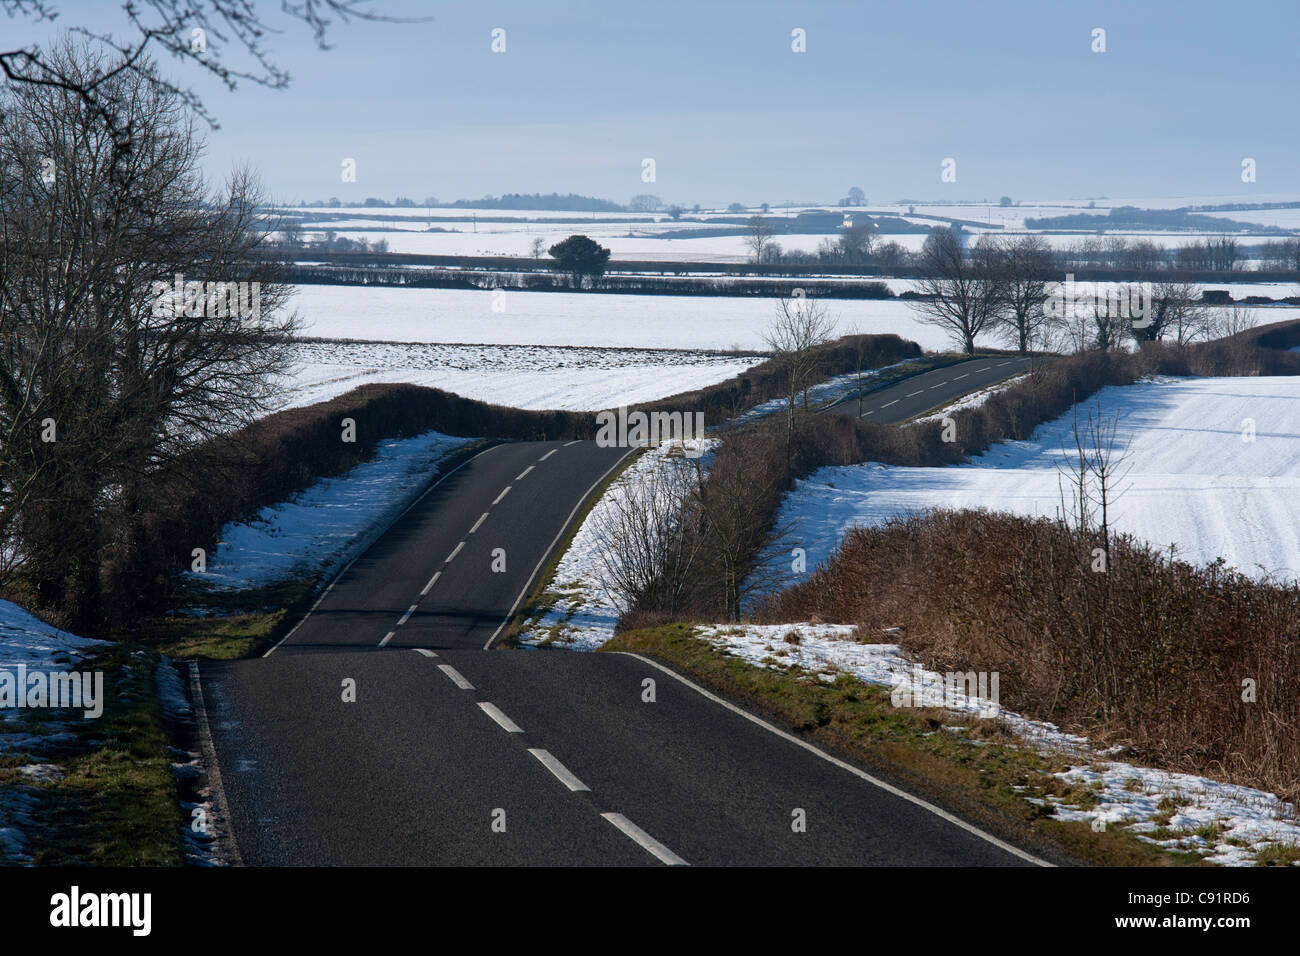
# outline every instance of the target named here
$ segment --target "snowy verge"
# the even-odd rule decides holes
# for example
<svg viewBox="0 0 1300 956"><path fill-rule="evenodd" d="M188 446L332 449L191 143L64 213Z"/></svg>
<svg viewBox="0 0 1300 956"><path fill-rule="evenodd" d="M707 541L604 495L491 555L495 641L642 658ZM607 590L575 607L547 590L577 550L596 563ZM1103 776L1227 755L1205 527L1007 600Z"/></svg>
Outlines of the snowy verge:
<svg viewBox="0 0 1300 956"><path fill-rule="evenodd" d="M77 661L108 642L80 637L47 624L14 603L0 600L0 670L16 673L19 666L25 666L29 672L71 670ZM67 729L67 721L42 720L38 733L26 723L31 711L2 708L0 712L0 754L7 758L29 757L33 762L19 767L19 775L28 782L57 779L62 773L61 768L43 759L48 751L72 744L76 738ZM26 862L28 843L22 827L32 824L32 815L37 803L36 795L25 787L0 788L0 862Z"/></svg>
<svg viewBox="0 0 1300 956"><path fill-rule="evenodd" d="M709 451L720 442L712 439L665 442L645 452L624 471L593 507L574 536L569 547L557 565L548 593L555 598L550 607L520 634L519 643L528 647L546 643L577 650L595 650L612 638L620 613L615 600L602 585L603 565L600 557L602 532L634 485L646 481L654 470L669 467L669 457L681 458L684 450L696 456L706 469L712 461Z"/></svg>
<svg viewBox="0 0 1300 956"><path fill-rule="evenodd" d="M325 574L347 562L375 539L441 469L440 460L474 439L451 437L433 431L411 438L378 442L374 457L339 476L319 480L289 500L262 509L252 522L225 524L218 544L203 572L185 572L186 581L218 590L250 589L273 585L296 577Z"/></svg>
<svg viewBox="0 0 1300 956"><path fill-rule="evenodd" d="M764 668L805 670L825 683L844 673L870 684L905 690L913 705L942 708L966 718L993 716L1029 747L1065 756L1073 766L1056 776L1088 786L1098 802L1085 808L1056 797L1048 797L1057 819L1089 821L1096 827L1126 827L1140 838L1170 850L1200 853L1207 862L1236 866L1254 865L1256 852L1271 844L1300 845L1300 822L1295 807L1264 791L1198 776L1141 767L1109 759L1106 753L1093 750L1087 738L1065 732L1050 722L1032 720L1003 708L995 700L945 694L946 676L909 661L895 643L858 643L854 625L785 624L699 627L696 633L722 651ZM965 733L965 726L943 728L948 732Z"/></svg>

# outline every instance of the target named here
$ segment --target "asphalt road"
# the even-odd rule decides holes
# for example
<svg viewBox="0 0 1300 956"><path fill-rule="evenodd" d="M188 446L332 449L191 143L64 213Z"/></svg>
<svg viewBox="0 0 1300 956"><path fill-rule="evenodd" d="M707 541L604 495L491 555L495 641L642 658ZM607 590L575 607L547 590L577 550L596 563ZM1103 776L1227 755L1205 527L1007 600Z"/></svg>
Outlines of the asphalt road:
<svg viewBox="0 0 1300 956"><path fill-rule="evenodd" d="M897 424L984 386L990 385L1027 370L1035 361L1034 357L991 356L971 359L904 379L898 383L868 394L864 397L861 416L864 420L885 424ZM852 395L818 410L823 413L856 414L858 409L857 396Z"/></svg>
<svg viewBox="0 0 1300 956"><path fill-rule="evenodd" d="M632 655L487 650L582 501L624 454L589 442L498 444L438 483L338 578L296 629L264 658L202 664L199 696L217 759L216 796L228 811L240 863L256 865L723 865L1026 865L1032 858L699 690L655 663ZM644 700L645 680L655 681L655 701Z"/></svg>

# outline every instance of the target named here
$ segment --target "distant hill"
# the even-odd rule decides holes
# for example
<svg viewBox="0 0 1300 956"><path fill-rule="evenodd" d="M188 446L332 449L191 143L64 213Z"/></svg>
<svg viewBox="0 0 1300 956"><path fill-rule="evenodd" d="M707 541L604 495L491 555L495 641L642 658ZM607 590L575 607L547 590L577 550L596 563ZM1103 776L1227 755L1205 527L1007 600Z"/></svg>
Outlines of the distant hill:
<svg viewBox="0 0 1300 956"><path fill-rule="evenodd" d="M1071 230L1102 231L1129 230L1190 231L1205 233L1249 232L1253 234L1289 235L1291 230L1193 213L1186 208L1170 209L1142 209L1131 206L1119 206L1111 209L1107 215L1083 213L1053 217L1025 218L1025 227L1034 230Z"/></svg>

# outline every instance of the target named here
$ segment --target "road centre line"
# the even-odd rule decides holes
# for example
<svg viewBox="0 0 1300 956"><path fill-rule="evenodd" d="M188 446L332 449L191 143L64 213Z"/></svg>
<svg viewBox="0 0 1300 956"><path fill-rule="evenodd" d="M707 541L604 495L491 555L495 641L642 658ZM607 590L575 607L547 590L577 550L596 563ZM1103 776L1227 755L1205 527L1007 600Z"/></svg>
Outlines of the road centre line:
<svg viewBox="0 0 1300 956"><path fill-rule="evenodd" d="M417 605L413 604L408 609L398 622L398 626L402 626L408 621L415 610L417 609Z"/></svg>
<svg viewBox="0 0 1300 956"><path fill-rule="evenodd" d="M516 724L495 705L489 702L481 701L477 704L483 711L508 733L523 733L524 731Z"/></svg>
<svg viewBox="0 0 1300 956"><path fill-rule="evenodd" d="M894 400L882 406L882 409L887 408L899 402L899 400Z"/></svg>
<svg viewBox="0 0 1300 956"><path fill-rule="evenodd" d="M931 386L930 385L930 389L934 389L943 387L944 385L948 384L948 380L946 380L938 384Z"/></svg>
<svg viewBox="0 0 1300 956"><path fill-rule="evenodd" d="M670 866L688 866L687 862L633 823L620 813L605 812L600 815L661 862Z"/></svg>
<svg viewBox="0 0 1300 956"><path fill-rule="evenodd" d="M441 572L440 571L436 571L420 593L422 597L427 595L440 576Z"/></svg>
<svg viewBox="0 0 1300 956"><path fill-rule="evenodd" d="M445 560L443 564L449 563L454 559L464 546L465 542L462 540L448 556Z"/></svg>
<svg viewBox="0 0 1300 956"><path fill-rule="evenodd" d="M580 440L573 440L565 443L562 447L568 447L572 445L579 443L584 440L578 439Z"/></svg>
<svg viewBox="0 0 1300 956"><path fill-rule="evenodd" d="M385 637L379 642L378 647L385 647L395 634L395 631L389 631Z"/></svg>
<svg viewBox="0 0 1300 956"><path fill-rule="evenodd" d="M952 381L956 381L966 377L969 377L969 373L964 373L963 375L957 376Z"/></svg>
<svg viewBox="0 0 1300 956"><path fill-rule="evenodd" d="M515 480L517 481L528 475L534 469L535 465L529 465Z"/></svg>
<svg viewBox="0 0 1300 956"><path fill-rule="evenodd" d="M595 491L622 463L635 449L629 448L584 492L569 514L542 556L538 561L522 590L518 594L507 614L484 645L484 650L491 649L493 643L515 614L520 604L530 590L543 565L554 550L584 503Z"/></svg>
<svg viewBox="0 0 1300 956"><path fill-rule="evenodd" d="M905 396L909 398L917 395L922 394L923 390L918 390Z"/></svg>
<svg viewBox="0 0 1300 956"><path fill-rule="evenodd" d="M487 518L489 513L488 512L484 512L469 531L469 534L474 534Z"/></svg>
<svg viewBox="0 0 1300 956"><path fill-rule="evenodd" d="M449 665L441 664L437 666L460 690L474 690L474 686L467 681L456 669Z"/></svg>
<svg viewBox="0 0 1300 956"><path fill-rule="evenodd" d="M538 459L539 462L546 460L556 453L560 449L554 448Z"/></svg>
<svg viewBox="0 0 1300 956"><path fill-rule="evenodd" d="M590 788L581 781L548 751L544 749L530 748L529 752L572 792L590 792Z"/></svg>
<svg viewBox="0 0 1300 956"><path fill-rule="evenodd" d="M496 505L507 495L513 486L507 485L492 503L492 507Z"/></svg>
<svg viewBox="0 0 1300 956"><path fill-rule="evenodd" d="M436 658L439 656L434 652L424 648L414 648L415 652L429 658Z"/></svg>

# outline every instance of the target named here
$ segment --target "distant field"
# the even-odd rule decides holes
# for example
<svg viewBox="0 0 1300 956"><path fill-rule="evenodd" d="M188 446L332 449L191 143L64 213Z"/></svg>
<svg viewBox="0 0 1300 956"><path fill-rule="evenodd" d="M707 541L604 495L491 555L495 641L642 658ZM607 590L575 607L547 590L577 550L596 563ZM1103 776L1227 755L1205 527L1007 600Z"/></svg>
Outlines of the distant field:
<svg viewBox="0 0 1300 956"><path fill-rule="evenodd" d="M436 344L352 343L302 343L298 348L299 366L283 385L286 408L328 400L364 383L401 382L444 389L470 398L526 409L593 410L649 401L721 382L762 361L759 357L740 358L719 353L519 346L463 346Z"/></svg>
<svg viewBox="0 0 1300 956"><path fill-rule="evenodd" d="M328 286L301 286L293 303L304 319L303 335L336 339L359 339L368 341L657 348L693 350L764 349L763 334L772 321L777 302L769 298L682 296L651 296L552 292L505 292L503 311L494 312L492 291ZM872 300L838 300L829 303L830 313L839 319L837 333L894 333L917 342L926 350L942 350L951 344L941 330L919 322L914 311L904 302Z"/></svg>

